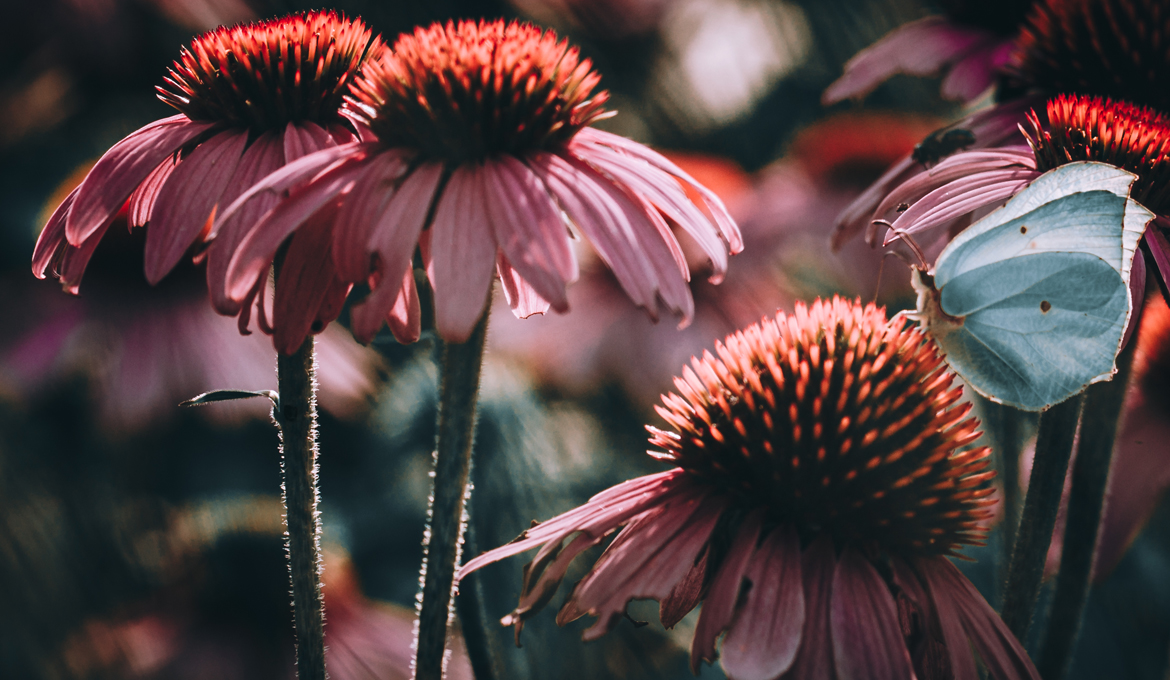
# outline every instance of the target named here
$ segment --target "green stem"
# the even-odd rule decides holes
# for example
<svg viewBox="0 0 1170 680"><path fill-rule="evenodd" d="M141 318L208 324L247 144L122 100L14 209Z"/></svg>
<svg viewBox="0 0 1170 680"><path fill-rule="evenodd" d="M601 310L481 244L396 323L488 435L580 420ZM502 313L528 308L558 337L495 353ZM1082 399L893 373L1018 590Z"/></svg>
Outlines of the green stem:
<svg viewBox="0 0 1170 680"><path fill-rule="evenodd" d="M1087 392L1081 432L1073 465L1072 478L1062 549L1062 556L1047 631L1039 659L1038 669L1045 680L1062 680L1067 674L1075 641L1079 632L1085 604L1088 598L1100 524L1107 488L1110 467L1130 376L1136 343L1134 338L1118 357L1118 371L1111 381L1091 385Z"/></svg>
<svg viewBox="0 0 1170 680"><path fill-rule="evenodd" d="M463 343L446 343L443 348L435 466L429 525L424 541L424 560L421 579L423 583L420 603L415 662L415 679L420 680L441 680L444 669L447 632L453 616L454 575L460 556L465 520L466 501L470 493L469 483L476 409L488 315L486 307L469 340Z"/></svg>
<svg viewBox="0 0 1170 680"><path fill-rule="evenodd" d="M1083 399L1081 394L1052 407L1041 415L1038 431L1036 449L1028 488L1005 584L1001 617L1019 640L1024 640L1031 623L1038 597L1046 559L1059 507Z"/></svg>
<svg viewBox="0 0 1170 680"><path fill-rule="evenodd" d="M324 625L323 599L320 582L320 559L317 471L314 340L310 335L292 356L278 355L277 365L278 375L279 405L273 413L280 431L285 515L288 535L286 545L289 560L296 647L297 677L301 680L325 680Z"/></svg>
<svg viewBox="0 0 1170 680"><path fill-rule="evenodd" d="M981 399L985 431L995 452L998 475L1002 490L1003 519L1000 526L1004 548L1003 563L1005 568L1010 559L1010 552L1020 516L1019 460L1023 447L1024 413L1013 407Z"/></svg>

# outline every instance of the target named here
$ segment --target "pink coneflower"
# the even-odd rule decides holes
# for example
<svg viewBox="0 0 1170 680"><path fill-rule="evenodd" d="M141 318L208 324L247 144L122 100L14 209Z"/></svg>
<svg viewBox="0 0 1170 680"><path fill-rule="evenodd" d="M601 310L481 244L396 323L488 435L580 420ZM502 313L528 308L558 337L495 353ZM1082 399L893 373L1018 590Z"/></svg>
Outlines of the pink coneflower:
<svg viewBox="0 0 1170 680"><path fill-rule="evenodd" d="M835 299L765 320L729 337L686 369L658 411L674 431L649 428L655 457L678 467L626 482L594 496L586 505L532 527L514 542L470 561L459 574L540 546L525 570L520 605L503 622L518 627L552 599L573 558L616 532L616 537L564 604L556 620L563 624L589 614L598 618L584 638L595 639L620 622L632 598L658 599L663 624L671 627L702 602L692 649L692 667L716 658L716 641L722 633L721 665L732 680L791 678L977 678L972 646L995 678L1038 678L1026 654L977 591L946 558L965 544L979 544L992 501L987 448L963 450L980 436L968 405L955 405L962 395L931 343L918 331L887 322L883 309Z"/></svg>
<svg viewBox="0 0 1170 680"><path fill-rule="evenodd" d="M355 82L346 108L369 134L363 140L312 154L258 184L224 214L229 217L274 190L293 189L292 194L242 238L226 277L231 298L242 302L263 281L280 245L296 230L320 245L310 253L290 246L284 265L304 269L303 294L321 295L327 279L316 272L335 269L340 280L369 283L371 294L352 309L352 326L358 339L370 340L386 319L397 337L409 341L418 335L419 304L411 269L417 246L433 289L437 330L447 341L465 341L480 317L495 273L517 317L569 308L565 285L577 278L577 264L570 247L570 228L586 237L634 302L655 315L664 310L690 320L694 307L687 285L689 270L671 225L688 233L704 252L714 281L726 270L727 253L741 250L740 236L719 199L662 156L627 139L588 126L605 115L606 94L593 92L600 79L589 61L550 31L521 23L463 21L417 29L371 57ZM278 348L296 347L305 331L293 328L282 342L281 318L306 304L300 297L281 298L278 290L275 311ZM690 201L682 185L699 190L708 213ZM340 202L336 220L326 212Z"/></svg>
<svg viewBox="0 0 1170 680"><path fill-rule="evenodd" d="M903 25L853 57L845 66L845 73L826 90L822 99L827 105L851 98L862 98L898 72L916 76L943 76L941 93L944 98L965 102L974 101L989 90L1010 60L1014 46L1014 39L1031 4L1030 0L1001 0L989 2L973 2L969 0L954 0L942 3L947 11L945 15L931 16Z"/></svg>
<svg viewBox="0 0 1170 680"><path fill-rule="evenodd" d="M113 146L51 217L34 251L33 272L40 278L52 270L68 291L76 293L90 256L128 199L130 227L146 226L145 273L152 285L166 276L193 246L215 239L207 255L211 295L218 308L239 313L239 305L224 295L222 277L242 228L262 215L276 201L268 196L210 230L212 216L259 179L308 152L352 140L353 134L338 111L345 89L371 42L371 33L361 22L330 11L310 13L211 31L195 39L171 68L158 97L182 113L147 125ZM319 313L335 317L337 312L329 308Z"/></svg>

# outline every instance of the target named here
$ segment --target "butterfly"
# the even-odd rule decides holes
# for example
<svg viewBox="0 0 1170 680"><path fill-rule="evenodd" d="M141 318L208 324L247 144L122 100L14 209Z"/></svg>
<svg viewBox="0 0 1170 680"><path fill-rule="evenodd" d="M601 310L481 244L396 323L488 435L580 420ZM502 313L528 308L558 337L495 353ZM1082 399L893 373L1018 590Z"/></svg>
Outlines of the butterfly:
<svg viewBox="0 0 1170 680"><path fill-rule="evenodd" d="M932 274L915 268L911 280L918 295L917 313L910 315L933 337L951 367L978 393L996 402L1029 411L1041 411L1082 391L1091 383L1110 379L1115 370L1115 359L1132 312L1130 273L1138 243L1153 214L1128 196L1136 175L1103 163L1079 162L1061 166L1039 177L1006 204L958 234L939 255Z"/></svg>

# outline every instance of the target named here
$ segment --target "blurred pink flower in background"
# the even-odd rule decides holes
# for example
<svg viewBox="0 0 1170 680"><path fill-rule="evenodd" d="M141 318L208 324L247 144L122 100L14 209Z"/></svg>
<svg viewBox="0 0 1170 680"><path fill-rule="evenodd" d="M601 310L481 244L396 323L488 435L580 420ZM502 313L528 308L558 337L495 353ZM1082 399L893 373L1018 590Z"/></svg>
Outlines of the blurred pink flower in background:
<svg viewBox="0 0 1170 680"><path fill-rule="evenodd" d="M941 94L944 98L967 103L978 99L990 89L1012 58L1017 34L1032 0L952 0L942 3L947 14L926 17L901 26L855 56L846 64L844 74L824 91L823 103L831 104L850 98L863 98L896 73L924 77L942 76Z"/></svg>
<svg viewBox="0 0 1170 680"><path fill-rule="evenodd" d="M692 670L719 657L731 680L773 680L777 678L976 678L975 652L996 680L1039 677L1023 649L978 592L947 558L965 545L981 545L991 498L988 447L958 452L981 436L935 347L917 330L887 321L884 310L834 298L766 319L733 335L687 367L657 411L672 429L649 428L654 457L677 468L627 481L597 494L587 504L531 527L512 542L467 562L459 577L507 557L540 548L525 568L519 606L501 622L517 629L552 600L572 561L582 552L617 534L562 606L556 620L561 626L587 615L598 618L583 636L596 640L621 621L632 599L657 599L663 626L672 627L702 602L692 647Z"/></svg>
<svg viewBox="0 0 1170 680"><path fill-rule="evenodd" d="M880 264L862 243L834 256L828 249L825 237L836 214L870 178L914 144L932 125L928 120L892 115L864 115L846 114L817 124L799 133L787 157L750 176L731 161L712 156L666 152L666 156L702 184L719 194L740 226L745 250L730 262L726 278L718 287L698 277L690 283L696 309L693 324L683 329L646 318L625 297L611 273L586 254L580 280L568 293L573 315L534 317L521 323L498 314L488 330L492 353L527 367L541 382L575 393L591 390L607 379L618 382L638 405L650 405L688 358L710 348L714 340L789 305L799 297L845 292L872 298L877 289ZM910 296L908 284L894 267L881 288L887 297ZM693 269L698 249L682 234L678 235Z"/></svg>
<svg viewBox="0 0 1170 680"><path fill-rule="evenodd" d="M329 280L370 283L371 293L351 311L355 337L369 341L386 321L397 338L411 342L419 334L420 304L411 265L418 247L434 294L436 331L447 341L464 342L480 317L497 273L516 317L568 309L567 284L577 279L578 265L570 246L570 228L585 237L617 278L626 294L655 317L664 310L689 323L695 306L687 286L691 270L669 224L682 228L699 246L711 281L721 280L729 255L742 249L739 233L719 199L666 159L640 144L588 126L605 116L606 92L593 94L600 78L567 42L533 25L498 21L449 22L401 35L393 46L374 53L354 85L346 107L363 128L363 140L314 153L257 183L218 219L228 219L276 191L291 189L293 193L245 233L227 271L228 293L239 302L263 283L278 248L294 231L317 245L312 251L290 246L285 266L301 274L298 296L275 298L276 346L285 353L297 348L308 329L301 319L306 296L323 296ZM705 212L682 190L684 183L699 193Z"/></svg>
<svg viewBox="0 0 1170 680"><path fill-rule="evenodd" d="M113 431L138 429L177 413L177 403L214 389L264 390L276 388L275 360L269 339L262 335L240 336L234 319L216 314L209 304L201 267L184 262L159 286L148 285L140 270L144 239L140 231L127 231L125 210L112 223L113 229L96 250L86 291L78 297L62 296L43 284L20 281L14 284L27 292L6 301L6 315L22 331L8 335L0 345L0 389L29 396L75 374L87 377L103 426ZM334 416L351 419L366 413L380 383L381 360L377 353L356 343L345 329L333 326L319 337L317 352L320 406ZM197 410L219 421L264 416L271 410L267 400L258 399L202 406ZM84 166L58 193L69 192L86 170Z"/></svg>
<svg viewBox="0 0 1170 680"><path fill-rule="evenodd" d="M191 248L212 241L207 253L209 290L213 301L222 313L241 314L241 327L245 329L253 300L264 297L259 285L236 301L224 295L223 273L238 241L238 232L272 207L276 197L265 197L211 229L212 217L262 177L306 153L354 138L338 111L349 80L357 70L369 46L379 42L362 23L332 12L312 12L279 19L214 30L195 39L174 64L158 97L182 112L140 128L111 148L50 217L33 254L33 273L41 278L52 272L69 292L76 293L90 257L127 201L130 228L147 226L144 263L147 281L155 285L185 258ZM322 328L341 311L328 296L303 312Z"/></svg>

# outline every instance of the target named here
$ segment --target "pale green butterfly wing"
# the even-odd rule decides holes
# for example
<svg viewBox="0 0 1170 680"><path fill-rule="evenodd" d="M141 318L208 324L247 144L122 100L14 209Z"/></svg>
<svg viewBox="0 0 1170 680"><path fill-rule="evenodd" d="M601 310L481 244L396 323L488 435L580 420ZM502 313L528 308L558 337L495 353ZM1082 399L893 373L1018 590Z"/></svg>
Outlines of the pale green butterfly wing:
<svg viewBox="0 0 1170 680"><path fill-rule="evenodd" d="M1027 410L1042 410L1083 390L1086 385L1112 376L1115 358L1131 309L1127 280L1137 244L1152 214L1127 197L1134 175L1104 164L1076 162L1043 175L1001 209L964 231L940 254L931 286L918 279L920 318L945 354L948 362L980 395Z"/></svg>

